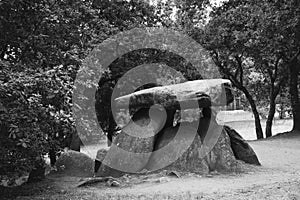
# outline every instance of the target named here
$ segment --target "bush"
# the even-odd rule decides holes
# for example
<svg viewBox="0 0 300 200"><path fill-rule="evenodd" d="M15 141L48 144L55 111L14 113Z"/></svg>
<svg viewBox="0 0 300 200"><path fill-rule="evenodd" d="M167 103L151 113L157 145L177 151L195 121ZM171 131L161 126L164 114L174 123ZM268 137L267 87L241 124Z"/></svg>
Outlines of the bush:
<svg viewBox="0 0 300 200"><path fill-rule="evenodd" d="M43 157L48 153L50 149L58 149L63 146L65 139L75 132L74 120L72 119L71 112L72 78L70 72L76 71L71 67L66 69L61 66L49 71L39 72L28 70L23 70L20 72L12 70L22 66L14 66L1 62L0 65L0 158L0 179L5 175L11 177L29 172L37 166L43 166Z"/></svg>

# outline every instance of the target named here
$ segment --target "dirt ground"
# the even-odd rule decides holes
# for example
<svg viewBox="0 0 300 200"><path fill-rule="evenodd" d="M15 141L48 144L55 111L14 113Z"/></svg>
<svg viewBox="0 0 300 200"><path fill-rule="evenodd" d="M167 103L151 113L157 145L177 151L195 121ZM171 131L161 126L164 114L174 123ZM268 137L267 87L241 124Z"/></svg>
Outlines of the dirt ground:
<svg viewBox="0 0 300 200"><path fill-rule="evenodd" d="M119 186L121 187L109 187L102 183L87 187L77 188L76 186L81 178L69 177L64 178L52 176L48 177L44 182L38 184L42 189L33 195L17 197L17 199L93 199L191 199L256 199L262 199L283 200L285 199L296 200L300 199L300 134L289 134L275 137L270 139L258 141L251 141L250 144L254 149L257 154L262 165L262 167L246 166L246 173L237 173L224 175L216 174L201 177L190 174L185 175L179 178L175 177L151 177L137 182L133 177L131 181L136 181L135 183Z"/></svg>

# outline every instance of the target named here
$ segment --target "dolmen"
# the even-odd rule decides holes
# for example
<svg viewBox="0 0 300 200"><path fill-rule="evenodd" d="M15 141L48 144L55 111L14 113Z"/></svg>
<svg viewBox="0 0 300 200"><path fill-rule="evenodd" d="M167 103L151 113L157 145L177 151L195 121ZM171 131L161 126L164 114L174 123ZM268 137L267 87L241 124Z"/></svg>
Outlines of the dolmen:
<svg viewBox="0 0 300 200"><path fill-rule="evenodd" d="M233 101L233 97L229 80L221 79L210 79L208 80L199 80L164 86L155 87L138 91L115 99L116 108L121 109L128 109L131 114L131 119L115 138L110 148L105 154L101 153L101 165L99 169L96 173L97 176L107 176L118 177L128 173L137 173L154 172L162 170L174 170L182 172L189 172L202 174L206 174L213 171L224 172L234 172L239 170L243 162L256 165L260 165L257 157L254 151L247 143L236 131L229 127L217 124L215 109L228 105ZM195 113L194 120L188 121L181 119L174 125L175 117L175 113L181 112L186 110L189 110Z"/></svg>

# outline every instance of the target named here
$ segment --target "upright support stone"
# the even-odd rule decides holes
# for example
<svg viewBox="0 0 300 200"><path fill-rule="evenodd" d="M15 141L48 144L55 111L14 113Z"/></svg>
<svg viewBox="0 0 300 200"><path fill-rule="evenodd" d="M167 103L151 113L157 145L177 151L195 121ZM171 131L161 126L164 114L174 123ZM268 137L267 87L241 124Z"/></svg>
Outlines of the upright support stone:
<svg viewBox="0 0 300 200"><path fill-rule="evenodd" d="M165 120L162 119L163 115L159 109L150 112L149 108L144 108L146 109L141 109L135 113L128 125L124 127L114 140L104 159L97 175L100 176L112 176L116 177L121 176L124 172L133 173L138 173L144 169L150 157L154 147L155 139L155 135L163 128ZM152 120L150 120L150 114L152 114Z"/></svg>
<svg viewBox="0 0 300 200"><path fill-rule="evenodd" d="M258 159L256 154L249 144L233 129L227 126L224 126L224 128L228 135L229 135L232 149L236 158L236 159L241 160L247 163L257 165L261 165Z"/></svg>

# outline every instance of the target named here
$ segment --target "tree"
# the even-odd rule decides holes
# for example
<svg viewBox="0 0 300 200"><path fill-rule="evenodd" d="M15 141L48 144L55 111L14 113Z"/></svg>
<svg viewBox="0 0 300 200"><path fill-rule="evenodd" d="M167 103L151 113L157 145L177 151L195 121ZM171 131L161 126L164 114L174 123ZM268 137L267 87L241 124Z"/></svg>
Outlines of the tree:
<svg viewBox="0 0 300 200"><path fill-rule="evenodd" d="M262 60L265 64L267 59L263 57L269 57L268 60L273 59L273 64L283 66L282 70L273 69L269 70L270 66L266 65L272 81L274 81L274 77L282 75L282 79L287 80L289 74L289 90L291 101L294 123L293 130L299 130L299 95L298 91L299 57L300 53L299 48L299 29L300 25L299 20L299 1L284 1L263 1L259 4L264 11L263 20L260 21L262 31L260 32L265 41L260 45L266 45L266 47L260 46L259 48L263 50ZM276 88L285 81L283 80L276 84L270 89L273 90L273 94L278 94L278 90ZM266 133L268 137L271 136L270 126L271 124L271 116L267 122L267 128ZM271 97L271 102L270 117L274 112L275 102ZM287 75L286 71L290 72Z"/></svg>
<svg viewBox="0 0 300 200"><path fill-rule="evenodd" d="M285 56L287 50L292 51L293 47L288 46L292 41L296 41L295 37L289 38L288 35L289 25L285 22L290 20L286 15L287 9L283 12L278 3L267 1L245 1L233 0L224 3L220 8L216 8L208 25L205 31L206 38L204 40L204 45L213 51L213 56L217 64L226 77L232 80L234 85L244 92L252 108L255 118L257 137L263 138L257 107L253 97L257 91L251 92L251 80L249 80L249 70L262 74L265 80L265 85L261 87L268 95L269 109L266 128L266 137L272 136L271 129L276 106L275 102L280 90L288 78L285 72L287 68ZM282 2L281 7L285 4L289 5L289 2ZM293 15L289 16L293 18Z"/></svg>
<svg viewBox="0 0 300 200"><path fill-rule="evenodd" d="M281 18L284 23L284 32L282 40L284 41L282 44L285 50L283 53L283 58L288 67L289 73L289 89L293 118L293 130L300 132L300 104L299 87L300 59L300 32L299 34L300 27L300 23L299 19L300 15L300 5L299 1L294 0L292 1L280 1L277 5Z"/></svg>
<svg viewBox="0 0 300 200"><path fill-rule="evenodd" d="M201 42L207 48L212 51L212 55L214 60L224 77L229 79L233 84L236 87L244 93L250 104L254 115L257 138L259 139L263 138L263 134L260 122L260 118L255 101L253 94L246 85L251 81L248 78L249 72L255 68L253 59L251 57L250 52L252 47L248 47L247 43L250 39L251 31L255 31L250 29L257 24L249 24L253 21L248 20L251 18L251 10L243 6L237 6L229 2L220 7L206 27L204 33L204 38ZM197 37L201 38L201 35ZM244 28L248 26L249 28Z"/></svg>
<svg viewBox="0 0 300 200"><path fill-rule="evenodd" d="M33 72L31 69L24 72L17 72L11 69L10 64L1 61L0 70L0 89L1 93L0 98L1 104L3 108L0 112L1 146L1 178L6 176L13 177L30 171L39 168L44 168L43 157L52 149L58 149L64 146L64 136L71 135L75 132L74 126L70 112L70 105L71 99L70 95L72 87L68 81L70 75L61 70L59 67L45 72Z"/></svg>
<svg viewBox="0 0 300 200"><path fill-rule="evenodd" d="M299 107L298 83L297 78L298 80L299 69L297 69L298 62L297 58L299 54L299 1L277 1L273 2L267 1L262 1L260 6L264 12L260 21L259 31L261 30L259 35L263 38L262 42L258 46L260 50L261 59L260 62L264 64L268 74L269 74L271 84L270 93L270 108L269 115L267 120L266 135L268 137L272 136L271 131L272 121L275 111L275 100L282 86L288 79L288 74L289 74L291 100L293 106L294 125L293 129L295 129L299 123L299 116L297 115ZM279 77L279 82L275 79ZM287 70L289 73L285 73ZM273 67L269 65L273 65Z"/></svg>
<svg viewBox="0 0 300 200"><path fill-rule="evenodd" d="M15 63L19 63L38 68L49 68L62 64L67 65L74 64L78 64L79 58L83 59L81 49L85 47L89 38L87 27L90 28L96 19L91 9L88 1L37 1L30 1L26 0L18 1L6 1L1 1L0 7L2 38L0 43L1 55L0 59ZM100 19L98 23L102 21Z"/></svg>
<svg viewBox="0 0 300 200"><path fill-rule="evenodd" d="M231 44L226 44L225 40L230 40L231 38L229 36L222 38L221 34L223 33L226 34L226 30L218 28L226 25L230 26L229 23L226 24L224 19L222 22L221 11L218 16L217 14L213 17L214 22L210 21L208 26L211 27L210 32L210 42L209 40L203 41L203 28L205 24L206 9L209 5L207 1L188 1L182 2L180 1L174 4L177 10L176 14L175 21L173 26L177 29L181 30L190 35L208 49L214 51L213 57L222 74L227 76L224 77L232 80L234 86L235 86L245 93L245 95L249 101L252 108L254 112L257 134L258 138L263 138L262 128L260 124L259 115L253 98L242 82L245 75L244 68L243 70L244 61L250 61L247 57L241 53L237 53L243 48L240 45L240 49L235 51L236 53L231 52L232 49L225 49ZM232 73L228 70L231 67L235 71ZM216 42L214 45L210 45L213 43L212 41ZM208 31L205 32L207 37L208 35ZM220 49L216 50L219 44ZM226 58L226 63L222 61ZM223 43L220 41L224 38ZM219 53L223 55L221 57ZM233 76L228 76L230 74ZM219 9L224 8L225 6ZM226 67L223 65L226 64ZM209 37L205 38L208 39Z"/></svg>
<svg viewBox="0 0 300 200"><path fill-rule="evenodd" d="M44 155L48 152L65 146L64 138L76 133L70 112L71 110L72 81L75 77L78 66L84 54L82 50L86 49L84 45L87 41L86 36L89 32L85 32L87 23L92 24L95 18L92 14L89 3L80 1L25 1L0 1L0 22L1 32L0 49L1 99L2 104L7 112L1 113L1 127L3 155L1 170L5 175L13 176L39 168L43 175Z"/></svg>
<svg viewBox="0 0 300 200"><path fill-rule="evenodd" d="M152 8L146 3L134 0L130 1L94 1L90 0L84 1L65 1L61 0L39 1L31 1L27 0L15 1L1 0L0 5L0 27L1 31L0 48L0 71L1 109L0 113L1 121L1 134L5 133L2 147L4 152L1 167L2 173L13 174L14 170L24 172L43 166L43 157L52 147L59 148L64 147L63 140L76 132L74 121L71 111L72 105L72 94L77 71L85 57L94 46L117 32L139 26L141 22L150 23L155 20Z"/></svg>
<svg viewBox="0 0 300 200"><path fill-rule="evenodd" d="M181 0L173 1L175 0L165 1L160 0L156 2L158 4L156 9L160 11L162 20L162 25L166 27L173 28L176 30L184 32L187 34L190 34L192 29L196 27L203 27L207 19L207 9L210 5L210 0L184 0L186 1Z"/></svg>

